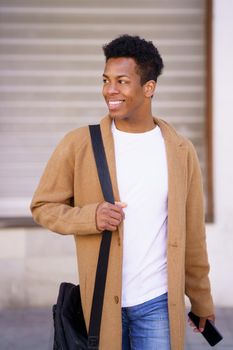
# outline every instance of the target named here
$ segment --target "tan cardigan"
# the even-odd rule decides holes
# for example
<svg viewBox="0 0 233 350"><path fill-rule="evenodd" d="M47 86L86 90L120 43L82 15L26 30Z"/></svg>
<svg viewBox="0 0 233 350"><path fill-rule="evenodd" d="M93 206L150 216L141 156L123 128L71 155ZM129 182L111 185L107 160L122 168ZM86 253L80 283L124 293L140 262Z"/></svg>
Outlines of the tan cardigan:
<svg viewBox="0 0 233 350"><path fill-rule="evenodd" d="M190 142L176 133L172 127L160 119L154 118L155 122L161 129L165 141L167 154L169 187L168 200L168 228L167 251L168 275L168 299L171 341L171 350L184 350L185 311L184 302L184 293L190 298L193 312L201 316L206 316L214 313L208 276L209 268L206 249L202 186L200 170L195 150ZM101 234L96 228L95 215L97 204L103 200L92 151L88 127L82 127L67 134L59 144L50 158L33 198L31 205L32 214L37 223L55 232L63 234L73 234L76 244L81 294L85 319L88 326L89 322L96 268L100 242ZM120 350L122 341L121 332L121 300L123 224L117 231L113 232L107 278L101 328L100 343L100 350ZM101 122L101 129L112 182L115 200L120 200L117 186L113 139L111 131L111 119L107 116Z"/></svg>

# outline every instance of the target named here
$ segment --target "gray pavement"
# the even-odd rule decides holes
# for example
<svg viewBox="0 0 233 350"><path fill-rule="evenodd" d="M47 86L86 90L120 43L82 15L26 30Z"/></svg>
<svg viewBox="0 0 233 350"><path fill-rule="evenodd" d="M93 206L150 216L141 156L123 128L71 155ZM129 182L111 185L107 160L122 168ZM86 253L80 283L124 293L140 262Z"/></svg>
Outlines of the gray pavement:
<svg viewBox="0 0 233 350"><path fill-rule="evenodd" d="M52 350L53 334L52 312L48 309L39 309L31 308L29 309L11 309L0 311L0 350ZM224 337L223 341L222 341L213 348L217 350L233 350L233 309L223 308L217 308L216 311L217 320L216 324ZM186 345L185 350L206 350L210 348L201 334L194 334L189 326L187 328Z"/></svg>

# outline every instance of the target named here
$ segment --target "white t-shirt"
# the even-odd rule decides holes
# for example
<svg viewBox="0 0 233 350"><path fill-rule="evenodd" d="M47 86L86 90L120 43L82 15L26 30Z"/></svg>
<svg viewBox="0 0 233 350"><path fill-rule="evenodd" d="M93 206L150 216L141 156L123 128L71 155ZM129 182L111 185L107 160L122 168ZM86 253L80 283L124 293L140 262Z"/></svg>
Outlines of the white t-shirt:
<svg viewBox="0 0 233 350"><path fill-rule="evenodd" d="M164 141L159 126L147 132L141 133L128 133L117 130L113 121L112 128L114 142L116 162L117 179L120 197L121 201L127 203L127 208L124 209L125 215L124 226L123 249L122 305L122 307L134 306L154 298L167 292L167 258L166 254L167 238L167 219L168 211L167 207L168 191L168 177L166 153Z"/></svg>

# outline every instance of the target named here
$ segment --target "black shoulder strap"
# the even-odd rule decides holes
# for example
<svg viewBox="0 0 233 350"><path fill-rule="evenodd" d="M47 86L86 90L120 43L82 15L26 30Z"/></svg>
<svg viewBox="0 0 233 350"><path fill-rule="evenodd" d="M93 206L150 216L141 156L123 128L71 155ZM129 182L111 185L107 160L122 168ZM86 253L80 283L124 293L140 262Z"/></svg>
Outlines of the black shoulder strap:
<svg viewBox="0 0 233 350"><path fill-rule="evenodd" d="M102 137L100 127L100 125L90 125L89 128L91 136L93 150L99 178L104 198L107 202L114 204L114 198L111 181L108 166L104 149Z"/></svg>
<svg viewBox="0 0 233 350"><path fill-rule="evenodd" d="M89 329L88 334L88 350L98 350L99 345L99 341L100 329L103 305L104 295L106 280L108 263L111 240L112 236L112 232L107 230L102 233L102 238L100 248L98 261L95 282L90 321ZM109 202L114 204L114 199L111 181L109 172L101 134L100 125L90 125L89 129L91 137L92 145L93 150L99 178L103 194L105 201Z"/></svg>

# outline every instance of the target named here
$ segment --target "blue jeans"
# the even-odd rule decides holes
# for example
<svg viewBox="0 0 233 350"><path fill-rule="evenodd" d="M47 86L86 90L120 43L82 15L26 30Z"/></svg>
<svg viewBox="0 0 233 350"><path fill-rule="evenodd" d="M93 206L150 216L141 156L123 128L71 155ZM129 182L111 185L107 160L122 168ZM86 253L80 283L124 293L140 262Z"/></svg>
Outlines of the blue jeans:
<svg viewBox="0 0 233 350"><path fill-rule="evenodd" d="M122 350L170 350L170 343L169 322L168 313L167 292L165 294L143 303L135 306L122 308Z"/></svg>

